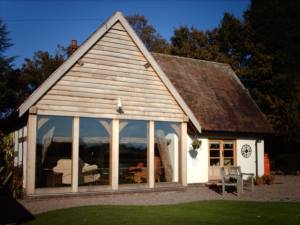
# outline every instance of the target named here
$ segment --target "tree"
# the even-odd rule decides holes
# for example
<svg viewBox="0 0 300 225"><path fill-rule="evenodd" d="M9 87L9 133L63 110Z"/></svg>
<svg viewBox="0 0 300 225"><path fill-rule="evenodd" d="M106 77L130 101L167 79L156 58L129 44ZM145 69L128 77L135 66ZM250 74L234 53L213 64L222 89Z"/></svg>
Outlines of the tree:
<svg viewBox="0 0 300 225"><path fill-rule="evenodd" d="M294 148L300 144L300 81L299 77L300 47L300 13L300 5L299 1L287 0L288 1L270 0L253 0L248 10L245 12L243 20L238 19L231 14L225 13L218 27L214 29L204 32L192 27L180 27L175 29L173 37L171 39L171 53L177 55L194 58L229 63L245 85L249 90L252 96L270 121L276 133L275 139L271 140L271 144L274 143L270 148L284 150L282 149Z"/></svg>
<svg viewBox="0 0 300 225"><path fill-rule="evenodd" d="M38 86L50 76L52 72L53 72L64 62L65 58L66 52L65 48L58 46L54 55L52 55L48 52L44 51L38 51L34 53L32 59L26 58L24 63L21 69L22 79L23 84L24 82L25 90L24 97L20 100L23 101L25 97L32 93Z"/></svg>
<svg viewBox="0 0 300 225"><path fill-rule="evenodd" d="M182 26L174 30L174 34L171 39L171 51L170 49L171 54L204 60L207 60L221 62L226 62L227 60L226 55L221 52L219 47L214 40L214 37L216 30L212 30L211 32L203 32L193 27L190 28L186 26Z"/></svg>
<svg viewBox="0 0 300 225"><path fill-rule="evenodd" d="M1 89L0 98L0 120L4 119L11 115L14 111L15 106L19 95L17 91L19 87L19 80L18 82L19 75L19 71L12 68L12 63L15 57L8 57L4 56L5 51L12 45L8 36L8 32L6 27L4 23L0 19L0 91Z"/></svg>
<svg viewBox="0 0 300 225"><path fill-rule="evenodd" d="M249 34L248 38L251 42L249 49L251 60L249 60L249 69L248 74L252 74L251 78L256 85L252 85L251 90L252 94L271 122L281 143L280 147L288 146L288 143L300 143L300 107L299 88L300 84L299 80L300 44L298 40L300 39L300 18L299 14L300 6L299 2L290 0L284 1L253 0L250 7L245 14L245 28Z"/></svg>
<svg viewBox="0 0 300 225"><path fill-rule="evenodd" d="M153 25L148 24L148 21L144 16L140 15L135 15L131 16L127 16L126 18L137 34L145 45L148 50L153 52L162 53L168 53L169 51L169 45L167 41L161 37L161 35L157 33L156 29L152 26Z"/></svg>

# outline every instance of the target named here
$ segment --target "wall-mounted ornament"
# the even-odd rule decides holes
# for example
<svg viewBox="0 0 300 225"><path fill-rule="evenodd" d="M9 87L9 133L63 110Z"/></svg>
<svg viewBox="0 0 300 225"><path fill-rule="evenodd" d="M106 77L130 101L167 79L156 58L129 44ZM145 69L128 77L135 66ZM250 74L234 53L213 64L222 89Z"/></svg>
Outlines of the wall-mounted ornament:
<svg viewBox="0 0 300 225"><path fill-rule="evenodd" d="M241 149L241 153L244 158L248 158L250 157L252 153L252 149L250 145L246 144L244 144Z"/></svg>
<svg viewBox="0 0 300 225"><path fill-rule="evenodd" d="M123 108L121 98L118 98L117 111L119 114L123 114L124 112L122 106Z"/></svg>

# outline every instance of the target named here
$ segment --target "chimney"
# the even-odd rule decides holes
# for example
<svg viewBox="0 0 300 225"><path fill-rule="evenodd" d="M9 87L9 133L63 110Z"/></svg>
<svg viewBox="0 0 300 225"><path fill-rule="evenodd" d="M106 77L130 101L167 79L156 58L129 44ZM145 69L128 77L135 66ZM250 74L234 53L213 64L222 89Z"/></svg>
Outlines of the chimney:
<svg viewBox="0 0 300 225"><path fill-rule="evenodd" d="M67 52L69 58L74 52L75 52L78 47L77 44L77 40L72 40L70 46L67 47Z"/></svg>

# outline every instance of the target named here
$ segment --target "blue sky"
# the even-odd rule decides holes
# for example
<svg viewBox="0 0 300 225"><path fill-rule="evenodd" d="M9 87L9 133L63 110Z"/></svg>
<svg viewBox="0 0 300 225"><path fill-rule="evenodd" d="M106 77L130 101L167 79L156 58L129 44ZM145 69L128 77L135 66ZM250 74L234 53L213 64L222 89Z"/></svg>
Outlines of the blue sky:
<svg viewBox="0 0 300 225"><path fill-rule="evenodd" d="M149 21L163 37L169 40L173 33L174 28L183 25L193 26L203 30L211 29L218 26L224 12L230 12L242 19L243 13L250 3L250 0L169 0L97 0L27 0L0 0L0 17L7 26L12 42L14 46L7 50L6 55L11 56L17 56L15 63L15 67L20 67L23 62L25 57L32 57L33 53L38 50L44 50L53 53L58 44L66 46L74 39L81 43L104 21L116 11L121 11L126 15L140 14L145 16Z"/></svg>

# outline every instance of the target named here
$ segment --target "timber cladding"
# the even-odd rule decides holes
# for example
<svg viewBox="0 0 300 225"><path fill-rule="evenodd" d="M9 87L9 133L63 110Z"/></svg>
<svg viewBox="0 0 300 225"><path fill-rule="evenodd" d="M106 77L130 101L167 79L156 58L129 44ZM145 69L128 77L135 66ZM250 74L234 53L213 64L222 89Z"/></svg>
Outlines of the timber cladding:
<svg viewBox="0 0 300 225"><path fill-rule="evenodd" d="M143 119L177 121L185 121L186 115L151 66L147 68L145 66L148 62L142 53L121 24L118 22L113 26L82 56L80 60L67 71L61 79L54 84L41 99L37 102L38 114L103 117L118 118ZM121 98L124 114L118 114L117 109L118 98Z"/></svg>

